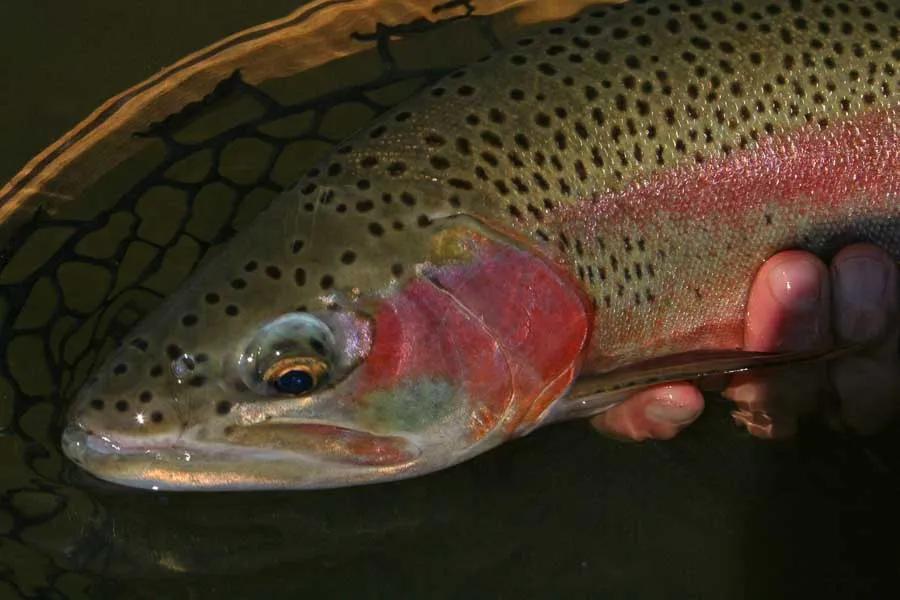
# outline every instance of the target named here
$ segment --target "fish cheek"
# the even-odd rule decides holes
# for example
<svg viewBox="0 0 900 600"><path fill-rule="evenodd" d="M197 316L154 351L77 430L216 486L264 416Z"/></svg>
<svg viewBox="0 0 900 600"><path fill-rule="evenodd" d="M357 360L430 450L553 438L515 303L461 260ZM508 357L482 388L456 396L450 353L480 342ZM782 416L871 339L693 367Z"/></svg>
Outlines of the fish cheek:
<svg viewBox="0 0 900 600"><path fill-rule="evenodd" d="M460 390L447 381L428 377L424 377L407 383L393 390L377 390L367 396L360 411L360 422L366 429L375 433L385 433L398 431L414 433L418 433L433 427L439 427L455 416L459 416L460 410L465 404L465 399L459 398Z"/></svg>

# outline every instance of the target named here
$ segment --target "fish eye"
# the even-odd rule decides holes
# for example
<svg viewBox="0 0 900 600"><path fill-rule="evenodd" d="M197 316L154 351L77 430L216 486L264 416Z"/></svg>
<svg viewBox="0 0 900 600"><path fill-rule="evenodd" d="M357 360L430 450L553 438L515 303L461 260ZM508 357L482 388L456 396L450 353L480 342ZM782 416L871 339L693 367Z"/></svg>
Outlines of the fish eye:
<svg viewBox="0 0 900 600"><path fill-rule="evenodd" d="M240 376L247 387L262 396L276 396L281 395L300 396L308 394L329 381L337 358L335 338L329 326L315 315L307 313L289 313L264 324L255 334L239 359L238 366Z"/></svg>
<svg viewBox="0 0 900 600"><path fill-rule="evenodd" d="M262 378L268 382L281 394L299 396L309 393L316 388L319 382L327 373L328 367L324 362L314 359L303 357L290 357L278 361L267 369Z"/></svg>

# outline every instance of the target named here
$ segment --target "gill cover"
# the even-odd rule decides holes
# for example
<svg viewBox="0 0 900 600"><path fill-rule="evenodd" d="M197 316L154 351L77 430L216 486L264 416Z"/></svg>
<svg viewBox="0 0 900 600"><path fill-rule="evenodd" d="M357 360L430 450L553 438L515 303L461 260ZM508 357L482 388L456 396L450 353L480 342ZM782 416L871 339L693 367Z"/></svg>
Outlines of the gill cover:
<svg viewBox="0 0 900 600"><path fill-rule="evenodd" d="M407 377L415 373L458 382L469 402L469 441L481 440L493 431L500 440L532 429L549 405L566 391L577 372L592 320L589 307L575 282L551 261L488 228L470 217L457 216L440 220L431 241L429 260L419 268L419 276L410 280L400 292L380 305L373 348L364 365L364 376L373 387L390 387L393 376L402 370Z"/></svg>

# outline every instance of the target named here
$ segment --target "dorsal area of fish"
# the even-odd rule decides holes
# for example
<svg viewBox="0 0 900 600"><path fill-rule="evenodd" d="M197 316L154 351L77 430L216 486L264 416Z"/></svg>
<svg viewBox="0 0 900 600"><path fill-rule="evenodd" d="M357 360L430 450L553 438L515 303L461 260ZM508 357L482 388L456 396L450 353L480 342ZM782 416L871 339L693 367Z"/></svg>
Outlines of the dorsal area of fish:
<svg viewBox="0 0 900 600"><path fill-rule="evenodd" d="M312 172L299 189L312 199L317 185L348 187L361 198L350 210L372 215L359 237L390 236L403 227L418 228L448 214L467 213L525 237L567 265L598 309L587 369L611 369L652 355L740 345L743 302L753 272L764 259L782 248L804 247L826 255L840 243L869 239L900 257L895 186L898 170L896 153L900 6L871 0L851 3L744 1L636 2L593 10L515 41L511 48L455 73L371 126ZM842 197L819 197L803 183L811 175ZM730 174L731 182L721 196L711 190ZM784 184L767 192L759 186L778 179Z"/></svg>

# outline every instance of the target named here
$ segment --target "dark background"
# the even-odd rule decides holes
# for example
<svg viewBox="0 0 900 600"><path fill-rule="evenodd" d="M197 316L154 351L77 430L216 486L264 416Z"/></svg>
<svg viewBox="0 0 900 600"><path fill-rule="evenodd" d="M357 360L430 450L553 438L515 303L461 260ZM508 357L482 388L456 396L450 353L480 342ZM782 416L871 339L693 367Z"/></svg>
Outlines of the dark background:
<svg viewBox="0 0 900 600"><path fill-rule="evenodd" d="M186 55L237 31L286 15L304 2L300 0L267 0L260 2L241 0L82 0L75 2L32 0L6 0L0 12L0 174L0 181L6 182L32 157L79 122L104 101Z"/></svg>

